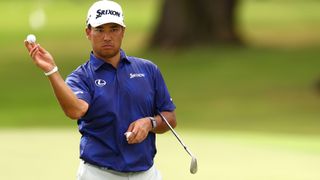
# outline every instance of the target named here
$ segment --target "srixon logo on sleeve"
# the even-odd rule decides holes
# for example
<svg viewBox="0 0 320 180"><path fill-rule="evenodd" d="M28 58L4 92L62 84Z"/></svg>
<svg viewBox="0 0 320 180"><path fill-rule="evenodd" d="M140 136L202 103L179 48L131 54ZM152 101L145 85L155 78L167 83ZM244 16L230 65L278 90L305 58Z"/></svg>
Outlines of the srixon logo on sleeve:
<svg viewBox="0 0 320 180"><path fill-rule="evenodd" d="M97 19L101 17L103 16L101 15L111 15L115 16L120 17L120 12L112 10L106 10L98 9L96 13L97 13L96 19Z"/></svg>

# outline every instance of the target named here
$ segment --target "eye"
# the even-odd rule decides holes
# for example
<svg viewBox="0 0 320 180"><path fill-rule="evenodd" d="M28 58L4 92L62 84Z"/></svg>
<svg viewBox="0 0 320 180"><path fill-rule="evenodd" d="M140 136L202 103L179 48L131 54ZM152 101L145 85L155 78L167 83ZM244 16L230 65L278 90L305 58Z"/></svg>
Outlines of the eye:
<svg viewBox="0 0 320 180"><path fill-rule="evenodd" d="M119 30L119 28L115 27L117 28L113 28L112 27L111 32L118 32Z"/></svg>
<svg viewBox="0 0 320 180"><path fill-rule="evenodd" d="M95 32L99 32L99 33L103 32L103 29L101 28L95 28L95 30L94 28Z"/></svg>

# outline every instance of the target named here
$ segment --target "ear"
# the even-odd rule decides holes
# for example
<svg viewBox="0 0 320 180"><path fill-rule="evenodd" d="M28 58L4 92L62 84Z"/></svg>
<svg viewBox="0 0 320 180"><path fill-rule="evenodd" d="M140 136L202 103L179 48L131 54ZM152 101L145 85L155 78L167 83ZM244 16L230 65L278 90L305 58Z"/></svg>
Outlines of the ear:
<svg viewBox="0 0 320 180"><path fill-rule="evenodd" d="M88 27L84 30L86 31L86 35L87 39L91 40L91 36L92 28L88 28Z"/></svg>

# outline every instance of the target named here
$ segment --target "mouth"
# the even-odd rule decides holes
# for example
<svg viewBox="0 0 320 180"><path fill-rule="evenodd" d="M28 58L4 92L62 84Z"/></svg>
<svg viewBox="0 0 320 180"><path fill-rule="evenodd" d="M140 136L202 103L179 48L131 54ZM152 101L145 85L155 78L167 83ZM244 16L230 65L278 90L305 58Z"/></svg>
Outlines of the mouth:
<svg viewBox="0 0 320 180"><path fill-rule="evenodd" d="M112 49L113 47L113 45L109 44L106 44L102 45L102 48L107 49Z"/></svg>

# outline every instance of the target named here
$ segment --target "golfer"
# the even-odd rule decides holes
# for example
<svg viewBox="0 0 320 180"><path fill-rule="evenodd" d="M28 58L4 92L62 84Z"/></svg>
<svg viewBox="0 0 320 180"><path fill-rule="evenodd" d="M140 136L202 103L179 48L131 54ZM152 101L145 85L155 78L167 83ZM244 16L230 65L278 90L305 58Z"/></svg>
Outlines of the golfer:
<svg viewBox="0 0 320 180"><path fill-rule="evenodd" d="M59 73L58 68L49 52L38 44L25 42L26 47L35 64L43 71L50 81L56 97L66 115L72 119L76 119L81 136L80 147L80 156L81 160L77 176L78 180L158 180L163 179L154 165L154 159L156 152L156 133L163 133L169 130L167 126L156 112L160 110L174 128L176 125L175 108L163 78L157 66L150 61L135 57L128 56L120 47L125 33L125 27L122 9L119 4L112 1L104 0L94 3L89 9L86 24L85 32L92 46L92 50L89 56L89 60L80 66L67 77L65 82Z"/></svg>

